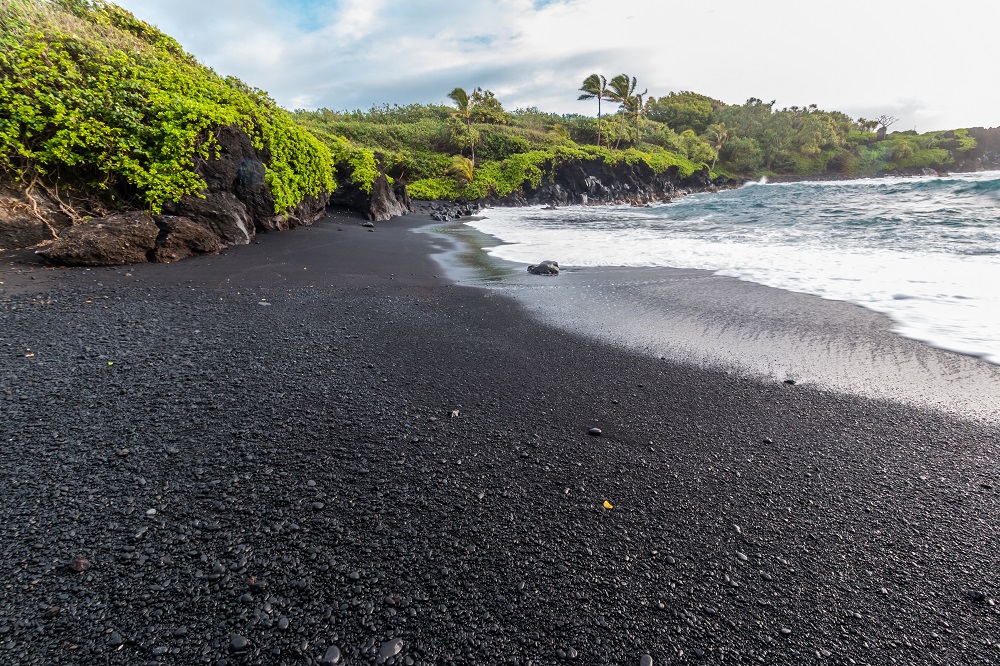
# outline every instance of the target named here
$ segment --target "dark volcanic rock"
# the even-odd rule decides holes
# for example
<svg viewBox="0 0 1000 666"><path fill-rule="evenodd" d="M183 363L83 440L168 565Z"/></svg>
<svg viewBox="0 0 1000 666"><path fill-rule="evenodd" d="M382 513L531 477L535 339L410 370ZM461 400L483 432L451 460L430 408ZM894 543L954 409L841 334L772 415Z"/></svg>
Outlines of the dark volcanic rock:
<svg viewBox="0 0 1000 666"><path fill-rule="evenodd" d="M246 218L250 221L247 234L222 233L209 222L208 226L228 243L243 243L242 236L253 237L253 232L283 230L302 225L310 225L322 216L328 199L327 192L315 197L306 197L295 209L284 214L276 214L274 199L266 179L265 163L270 160L269 152L254 147L248 135L237 127L219 128L216 132L218 148L212 159L199 158L196 162L196 170L206 182L209 194L224 193L230 194L243 205ZM195 222L203 222L200 217L194 216Z"/></svg>
<svg viewBox="0 0 1000 666"><path fill-rule="evenodd" d="M536 275L558 275L560 271L558 263L552 260L545 260L536 265L529 265L527 268L527 272Z"/></svg>
<svg viewBox="0 0 1000 666"><path fill-rule="evenodd" d="M53 239L53 235L44 222L27 214L17 215L14 211L6 210L0 202L0 216L4 216L0 221L0 249L9 249L30 247L44 241Z"/></svg>
<svg viewBox="0 0 1000 666"><path fill-rule="evenodd" d="M144 213L121 213L68 228L48 247L37 253L54 264L76 266L101 266L143 263L149 261L149 254L154 250L160 229L151 217Z"/></svg>
<svg viewBox="0 0 1000 666"><path fill-rule="evenodd" d="M77 556L72 559L68 566L73 572L81 573L90 569L91 563L85 558Z"/></svg>
<svg viewBox="0 0 1000 666"><path fill-rule="evenodd" d="M375 154L378 162L379 174L373 183L371 192L367 193L359 186L351 181L351 175L355 172L348 162L337 163L337 171L340 176L337 190L329 197L329 203L361 212L371 221L386 221L395 216L405 215L413 210L412 202L403 185L391 186L383 170L382 156Z"/></svg>
<svg viewBox="0 0 1000 666"><path fill-rule="evenodd" d="M211 159L196 158L195 169L207 185L201 196L187 196L163 206L168 218L158 218L154 236L148 215L139 211L125 211L73 226L57 195L37 186L29 197L25 192L8 189L0 190L0 248L27 247L60 236L54 245L39 253L53 263L90 266L177 260L197 254L216 252L227 244L247 244L261 231L283 230L315 222L325 213L328 193L307 197L292 210L276 214L274 199L266 179L266 164L270 159L268 152L254 147L248 135L236 127L215 128L216 141ZM132 219L144 218L142 225L122 225L122 216ZM102 205L91 202L104 215ZM128 200L129 193L124 193L121 200Z"/></svg>
<svg viewBox="0 0 1000 666"><path fill-rule="evenodd" d="M542 170L550 173L536 189L527 182L522 184L524 193L498 198L488 198L490 203L507 206L539 205L546 204L554 206L595 203L630 203L639 205L657 201L667 201L687 193L735 186L743 182L726 178L711 180L707 168L697 171L685 178L681 178L676 167L657 173L644 162L629 164L624 161L611 165L599 159L586 160L573 160L553 165L546 165Z"/></svg>
<svg viewBox="0 0 1000 666"><path fill-rule="evenodd" d="M211 192L203 198L192 196L185 196L178 202L168 203L163 209L174 216L185 217L194 220L217 236L226 244L249 244L256 235L256 228L245 205L232 192Z"/></svg>
<svg viewBox="0 0 1000 666"><path fill-rule="evenodd" d="M95 266L177 261L194 255L218 252L224 245L217 236L186 218L166 216L151 217L144 213L120 213L109 217L98 219L66 229L56 241L37 253L51 263L70 266Z"/></svg>
<svg viewBox="0 0 1000 666"><path fill-rule="evenodd" d="M153 256L154 261L164 263L176 261L200 254L208 254L220 251L224 246L219 237L187 218L181 217L157 216L155 220L161 231Z"/></svg>
<svg viewBox="0 0 1000 666"><path fill-rule="evenodd" d="M341 650L336 646L330 646L325 652L323 656L319 661L320 666L333 666L340 663L341 657Z"/></svg>

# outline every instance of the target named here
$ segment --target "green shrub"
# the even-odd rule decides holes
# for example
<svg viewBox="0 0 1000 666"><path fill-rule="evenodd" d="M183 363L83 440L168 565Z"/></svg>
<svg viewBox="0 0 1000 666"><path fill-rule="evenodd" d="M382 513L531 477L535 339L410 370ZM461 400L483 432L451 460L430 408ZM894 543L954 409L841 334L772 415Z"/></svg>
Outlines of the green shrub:
<svg viewBox="0 0 1000 666"><path fill-rule="evenodd" d="M274 196L276 214L290 210L304 198L335 187L332 155L318 140L297 126L266 94L232 78L222 78L187 55L174 40L105 0L5 0L0 7L0 109L0 168L29 182L36 178L74 184L84 189L133 192L155 212L167 201L201 193L206 183L194 172L195 156L210 158L217 146L214 130L232 125L246 131L257 148L267 151L266 178Z"/></svg>
<svg viewBox="0 0 1000 666"><path fill-rule="evenodd" d="M956 150L960 152L966 152L976 148L977 143L974 137L969 136L969 130L964 128L962 129L955 130L955 139L958 143Z"/></svg>
<svg viewBox="0 0 1000 666"><path fill-rule="evenodd" d="M427 178L439 177L444 174L451 162L450 156L443 153L438 153L427 150L415 150L407 149L402 151L390 154L388 163L391 170L401 178L409 182Z"/></svg>
<svg viewBox="0 0 1000 666"><path fill-rule="evenodd" d="M445 177L439 177L437 178L427 178L415 181L407 185L407 192L413 199L422 200L435 200L446 199L451 200L457 198L460 194L458 184L453 178Z"/></svg>
<svg viewBox="0 0 1000 666"><path fill-rule="evenodd" d="M477 156L484 160L501 160L515 154L531 151L531 145L527 139L511 131L512 127L496 126L482 129L480 133L480 146Z"/></svg>

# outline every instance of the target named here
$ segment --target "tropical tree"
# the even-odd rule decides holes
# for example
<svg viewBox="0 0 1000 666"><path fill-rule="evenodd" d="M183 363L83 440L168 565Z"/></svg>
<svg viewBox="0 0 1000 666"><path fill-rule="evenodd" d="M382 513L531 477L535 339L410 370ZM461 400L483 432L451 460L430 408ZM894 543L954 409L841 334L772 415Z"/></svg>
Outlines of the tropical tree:
<svg viewBox="0 0 1000 666"><path fill-rule="evenodd" d="M633 96L637 85L637 81L635 77L630 77L626 74L619 74L612 78L608 85L608 89L605 98L620 105L621 121L615 149L619 147L624 130L625 117L628 110L633 103Z"/></svg>
<svg viewBox="0 0 1000 666"><path fill-rule="evenodd" d="M707 165L708 162L715 159L716 154L711 145L702 138L697 136L692 129L687 129L678 136L678 140L681 146L683 152L689 160L695 163L703 163Z"/></svg>
<svg viewBox="0 0 1000 666"><path fill-rule="evenodd" d="M501 103L490 90L484 90L477 88L471 96L472 107L471 114L471 118L474 122L484 124L507 125L510 121L509 115L503 108Z"/></svg>
<svg viewBox="0 0 1000 666"><path fill-rule="evenodd" d="M560 141L567 141L571 138L569 129L565 124L559 123L555 123L548 132L548 135Z"/></svg>
<svg viewBox="0 0 1000 666"><path fill-rule="evenodd" d="M725 124L717 123L709 126L706 131L705 137L711 144L716 153L711 166L711 171L715 171L715 167L718 157L718 155L726 145L730 138L730 133Z"/></svg>
<svg viewBox="0 0 1000 666"><path fill-rule="evenodd" d="M451 113L462 119L466 126L469 138L472 164L475 165L475 142L473 132L471 125L473 111L476 105L477 97L482 95L482 89L478 86L471 97L463 88L457 87L447 95L456 105L457 109Z"/></svg>
<svg viewBox="0 0 1000 666"><path fill-rule="evenodd" d="M878 129L877 136L877 140L885 140L888 128L890 126L898 121L898 118L890 115L883 114L876 119Z"/></svg>
<svg viewBox="0 0 1000 666"><path fill-rule="evenodd" d="M470 183L474 180L475 172L474 162L468 158L461 155L454 155L448 170L448 172L456 176L460 183Z"/></svg>
<svg viewBox="0 0 1000 666"><path fill-rule="evenodd" d="M856 122L856 126L860 131L867 132L874 132L879 125L878 120L869 120L862 117L859 117Z"/></svg>
<svg viewBox="0 0 1000 666"><path fill-rule="evenodd" d="M666 124L679 133L687 129L693 129L697 135L704 133L709 125L716 121L714 116L727 106L720 101L700 94L688 91L671 92L667 95L659 98L650 98L646 114L649 119Z"/></svg>
<svg viewBox="0 0 1000 666"><path fill-rule="evenodd" d="M596 98L598 102L598 132L597 145L601 146L601 101L607 97L608 88L606 78L602 75L595 74L590 75L583 81L583 85L579 90L583 92L578 98L578 101L586 100Z"/></svg>
<svg viewBox="0 0 1000 666"><path fill-rule="evenodd" d="M764 155L760 145L754 138L736 136L726 144L724 157L727 167L739 173L752 174L758 173L763 165Z"/></svg>
<svg viewBox="0 0 1000 666"><path fill-rule="evenodd" d="M635 118L637 134L637 141L641 139L641 116L645 113L646 109L644 98L648 92L648 88L641 93L638 93L632 96L631 105Z"/></svg>

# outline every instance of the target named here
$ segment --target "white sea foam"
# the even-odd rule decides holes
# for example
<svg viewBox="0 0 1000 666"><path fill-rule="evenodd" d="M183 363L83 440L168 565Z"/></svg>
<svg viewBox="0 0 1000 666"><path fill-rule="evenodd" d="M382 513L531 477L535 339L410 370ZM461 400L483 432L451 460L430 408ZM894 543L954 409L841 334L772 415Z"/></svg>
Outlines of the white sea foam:
<svg viewBox="0 0 1000 666"><path fill-rule="evenodd" d="M535 209L492 209L485 218L468 224L504 242L490 251L502 259L526 264L553 258L565 266L667 266L702 269L764 285L857 304L889 315L900 334L941 348L976 356L1000 365L1000 208L996 195L1000 188L1000 173L933 179L887 179L763 185L722 193L691 196L677 203L650 208L612 207L570 207L555 211Z"/></svg>

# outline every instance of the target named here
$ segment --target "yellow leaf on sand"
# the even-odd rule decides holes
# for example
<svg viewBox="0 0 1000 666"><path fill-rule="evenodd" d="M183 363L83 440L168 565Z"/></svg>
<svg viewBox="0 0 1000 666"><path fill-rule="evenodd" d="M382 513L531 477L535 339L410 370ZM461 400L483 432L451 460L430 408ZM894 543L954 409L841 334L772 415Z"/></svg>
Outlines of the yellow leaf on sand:
<svg viewBox="0 0 1000 666"><path fill-rule="evenodd" d="M604 508L609 509L613 509L613 506L609 501L605 500L603 504Z"/></svg>

